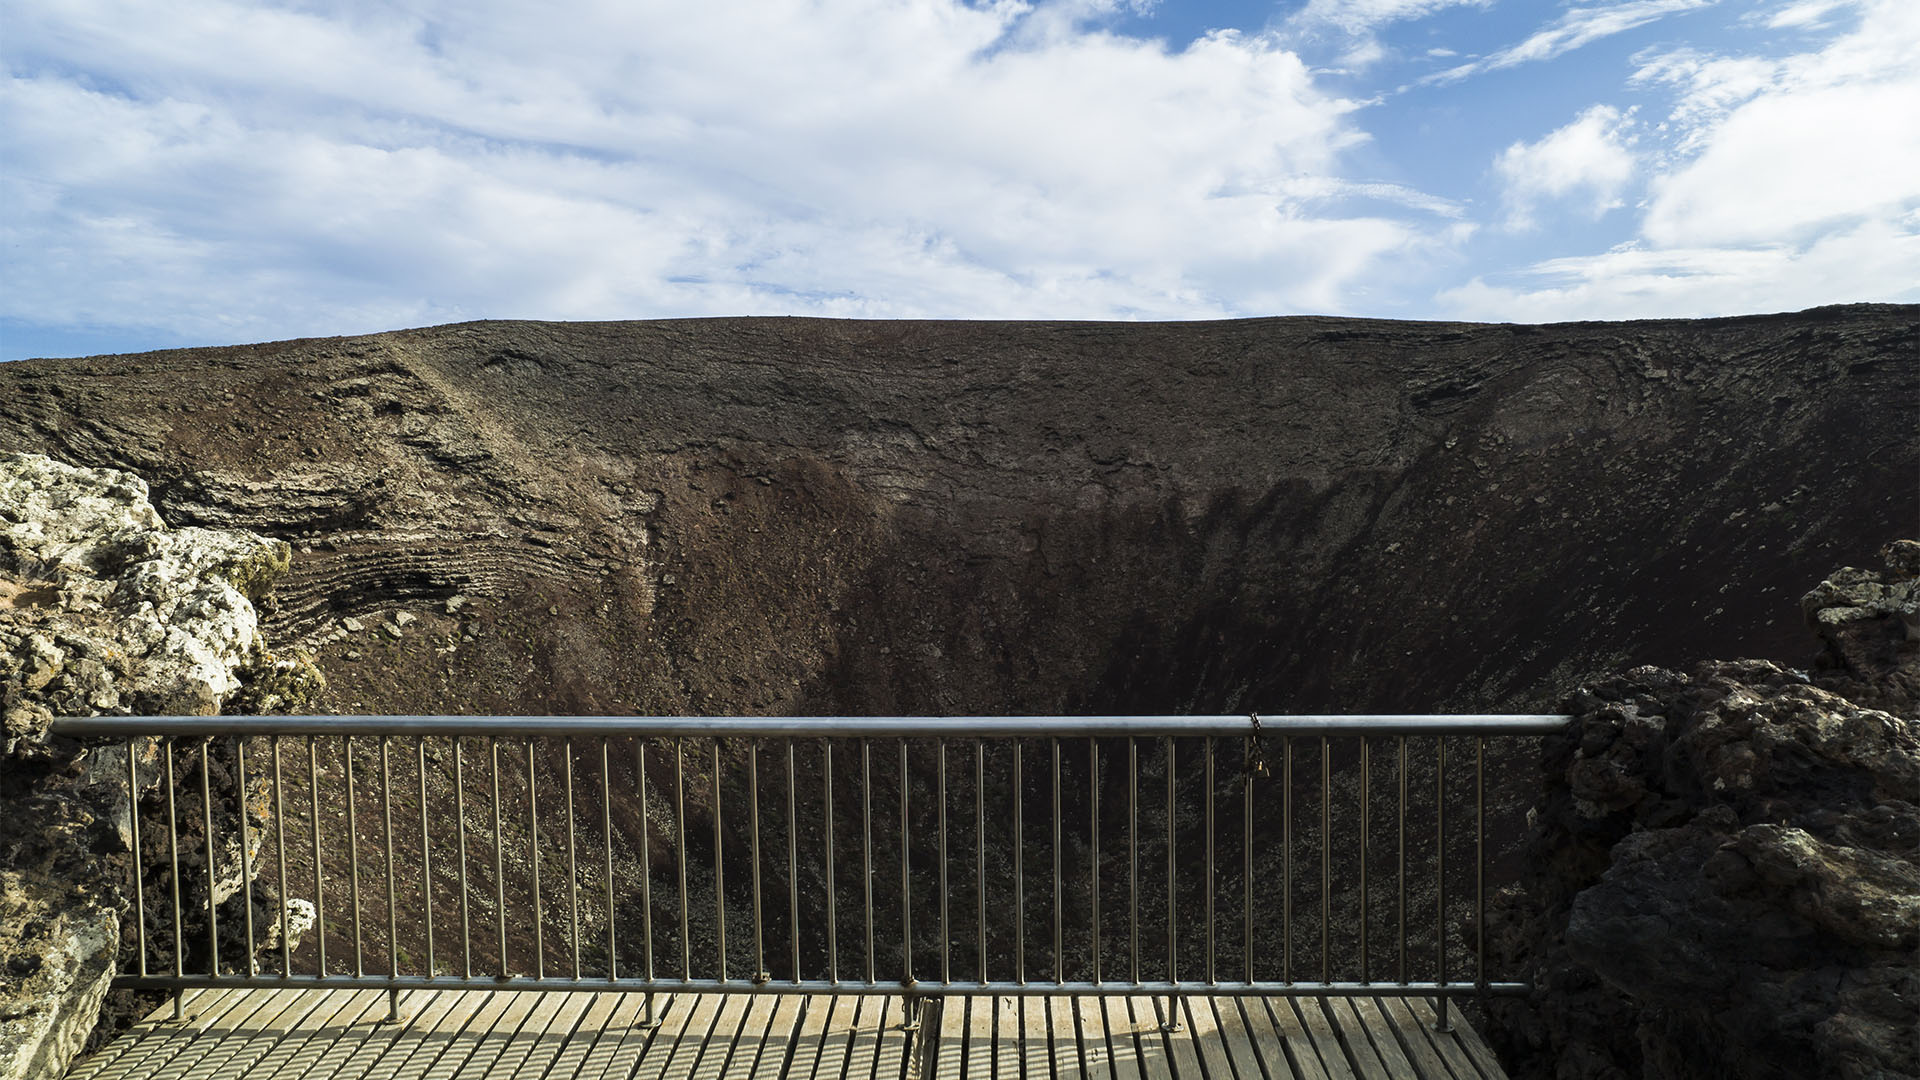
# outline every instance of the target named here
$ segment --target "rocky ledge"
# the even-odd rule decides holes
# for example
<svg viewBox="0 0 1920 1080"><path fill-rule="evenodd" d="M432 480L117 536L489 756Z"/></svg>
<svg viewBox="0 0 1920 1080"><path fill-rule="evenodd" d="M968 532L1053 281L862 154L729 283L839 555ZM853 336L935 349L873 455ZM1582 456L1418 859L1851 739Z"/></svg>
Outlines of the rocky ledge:
<svg viewBox="0 0 1920 1080"><path fill-rule="evenodd" d="M1911 1077L1920 1074L1920 860L1920 733L1915 690L1920 687L1920 543L1901 541L1886 548L1887 571L1840 570L1807 596L1802 608L1826 650L1809 672L1755 661L1704 663L1686 674L1645 667L1579 692L1568 708L1578 720L1545 747L1545 795L1531 842L1528 879L1506 893L1493 929L1511 962L1531 965L1533 999L1494 1007L1498 1038L1515 1077Z"/></svg>
<svg viewBox="0 0 1920 1080"><path fill-rule="evenodd" d="M147 484L126 472L71 467L36 454L0 456L0 769L0 1004L0 1080L59 1075L93 1030L118 958L129 954L120 934L131 850L127 747L83 748L46 734L53 716L283 710L320 685L319 672L305 658L276 656L265 647L255 606L289 564L288 545L234 530L167 527L148 500ZM136 770L145 789L160 777L151 747L135 747Z"/></svg>

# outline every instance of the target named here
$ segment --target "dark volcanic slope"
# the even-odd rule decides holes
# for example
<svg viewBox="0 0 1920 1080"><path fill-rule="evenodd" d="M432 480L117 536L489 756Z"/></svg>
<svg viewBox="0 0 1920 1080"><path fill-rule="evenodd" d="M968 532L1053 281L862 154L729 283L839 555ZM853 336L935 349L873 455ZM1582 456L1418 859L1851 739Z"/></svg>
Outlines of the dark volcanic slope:
<svg viewBox="0 0 1920 1080"><path fill-rule="evenodd" d="M235 524L292 540L300 551L272 631L319 643L337 710L758 713L1407 710L1547 705L1569 679L1633 660L1677 665L1694 656L1799 656L1790 600L1828 566L1869 562L1876 547L1920 526L1920 307L1861 306L1774 317L1532 327L1294 318L1194 324L970 323L739 319L591 324L479 323L354 338L0 365L0 447L140 472L171 524ZM398 641L377 632L324 642L340 617L392 609L422 613ZM475 598L457 617L442 614L455 593Z"/></svg>

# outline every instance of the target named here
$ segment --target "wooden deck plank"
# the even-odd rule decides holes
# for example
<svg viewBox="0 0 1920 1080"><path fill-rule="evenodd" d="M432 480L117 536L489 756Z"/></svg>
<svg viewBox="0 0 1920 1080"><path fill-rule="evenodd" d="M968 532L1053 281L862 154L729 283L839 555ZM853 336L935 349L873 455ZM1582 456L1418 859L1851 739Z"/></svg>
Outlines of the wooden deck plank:
<svg viewBox="0 0 1920 1080"><path fill-rule="evenodd" d="M1019 1052L1021 1018L1018 1009L1018 999L1002 997L981 1000L991 1003L992 1044L991 1059L993 1080L1022 1080L1023 1074Z"/></svg>
<svg viewBox="0 0 1920 1080"><path fill-rule="evenodd" d="M1483 1077L1493 1080L1505 1080L1505 1074L1497 1059L1476 1028L1455 1013L1454 1036L1468 1057ZM1431 1021L1433 1014L1431 1001L1425 999L1415 999L1412 1005L1415 1014Z"/></svg>
<svg viewBox="0 0 1920 1080"><path fill-rule="evenodd" d="M814 1073L833 1011L838 1007L839 996L810 996L804 1000L799 1029L795 1035L791 1056L785 1075L796 1080L808 1080Z"/></svg>
<svg viewBox="0 0 1920 1080"><path fill-rule="evenodd" d="M117 1080L121 1077L148 1076L172 1057L194 1053L193 1043L221 1023L231 1023L235 1012L247 1014L275 1004L259 998L249 1001L243 991L189 991L184 1000L186 1020L173 1022L171 1000L157 1008L119 1040L69 1074L94 1080ZM124 1048L114 1049L124 1042Z"/></svg>
<svg viewBox="0 0 1920 1080"><path fill-rule="evenodd" d="M741 1026L738 1043L728 1067L728 1076L778 1076L781 1059L787 1055L787 1042L793 1038L793 1019L799 1016L799 999L790 995L769 995L754 998L752 1008L747 1010L747 1022ZM775 1062L771 1073L764 1064L769 1059Z"/></svg>
<svg viewBox="0 0 1920 1080"><path fill-rule="evenodd" d="M634 1069L654 1029L640 1025L646 1009L645 995L641 993L609 993L603 995L615 1001L615 1007L606 1024L596 1032L595 1040L573 1072L558 1074L568 1080L625 1080Z"/></svg>
<svg viewBox="0 0 1920 1080"><path fill-rule="evenodd" d="M1085 1071L1082 1075L1091 1080L1110 1080L1113 1075L1113 1049L1106 1030L1104 998L1081 998L1073 1002L1076 1028L1080 1042L1080 1058Z"/></svg>
<svg viewBox="0 0 1920 1080"><path fill-rule="evenodd" d="M1204 1076L1211 1080L1235 1080L1234 1068L1227 1052L1218 1017L1214 1009L1216 998L1203 997L1183 999L1182 1004L1190 1042L1199 1060L1200 1069L1182 1075L1184 1080L1187 1075Z"/></svg>
<svg viewBox="0 0 1920 1080"><path fill-rule="evenodd" d="M1144 1080L1140 1067L1140 1050L1136 1032L1137 1023L1134 1014L1134 999L1115 997L1102 1000L1107 1039L1112 1053L1110 1061L1113 1077L1117 1080Z"/></svg>
<svg viewBox="0 0 1920 1080"><path fill-rule="evenodd" d="M576 992L588 999L574 1021L573 1027L564 1040L554 1047L552 1052L537 1057L545 1062L535 1080L544 1080L549 1076L576 1078L580 1076L589 1056L603 1034L613 1027L613 1019L626 995L615 992Z"/></svg>
<svg viewBox="0 0 1920 1080"><path fill-rule="evenodd" d="M1391 1030L1410 1059L1422 1080L1454 1080L1453 1076L1434 1043L1434 1034L1401 1004L1401 998L1384 997L1375 999Z"/></svg>
<svg viewBox="0 0 1920 1080"><path fill-rule="evenodd" d="M248 1039L242 1054L228 1060L229 1064L248 1057L246 1076L303 1078L318 1070L326 1057L347 1033L378 1005L384 1009L384 993L372 990L340 990L328 992L319 1005L298 1022L288 1025L284 1038L263 1037ZM166 1073L160 1073L153 1080L166 1080Z"/></svg>
<svg viewBox="0 0 1920 1080"><path fill-rule="evenodd" d="M1433 1042L1457 1080L1481 1080L1481 1073L1461 1044L1459 1033L1462 1028L1471 1028L1465 1017L1461 1016L1456 1008L1450 1007L1449 1012L1453 1030L1446 1032L1435 1031L1433 1026L1437 1017L1432 1001L1424 998L1402 998L1397 1001L1416 1021L1432 1033Z"/></svg>
<svg viewBox="0 0 1920 1080"><path fill-rule="evenodd" d="M451 990L440 990L433 993L428 1000L408 1014L403 1039L363 1074L366 1080L388 1080L407 1075L409 1066L416 1058L429 1059L434 1052L435 1034L457 1010L472 1011L481 1003L466 992Z"/></svg>
<svg viewBox="0 0 1920 1080"><path fill-rule="evenodd" d="M682 1011L676 1022L671 1011L662 1014L662 1025L649 1045L641 1074L661 1079L689 1080L723 1003L719 994L680 994L673 997L673 1004Z"/></svg>
<svg viewBox="0 0 1920 1080"><path fill-rule="evenodd" d="M334 1051L328 1054L325 1067L312 1073L312 1080L333 1080L338 1077L360 1080L373 1064L392 1051L394 1042L409 1031L408 1002L403 994L401 1006L402 1023L384 1023L388 1008L383 1000L376 1016L370 1021L355 1024L342 1034ZM232 1074L237 1080L246 1072L223 1074L216 1070L207 1080ZM432 995L423 995L423 1002Z"/></svg>
<svg viewBox="0 0 1920 1080"><path fill-rule="evenodd" d="M752 1003L745 995L715 995L721 998L706 1036L702 1041L694 1061L691 1075L694 1080L709 1080L723 1075L726 1061L730 1058L736 1046Z"/></svg>
<svg viewBox="0 0 1920 1080"><path fill-rule="evenodd" d="M282 998L243 1020L235 1013L220 1023L235 1023L247 1031L235 1040L237 1050L216 1066L202 1058L198 1063L211 1077L246 1077L270 1074L277 1067L275 1052L285 1045L287 1050L277 1058L283 1061L299 1049L304 1027L322 1023L351 996L351 992L315 990Z"/></svg>
<svg viewBox="0 0 1920 1080"><path fill-rule="evenodd" d="M906 1078L925 1066L933 1077L979 1077L995 1080L1389 1080L1505 1080L1494 1056L1463 1017L1452 1033L1433 1032L1434 1003L1414 998L1330 999L1184 997L1175 1003L1184 1027L1164 1032L1164 998L951 997L928 1003L920 1033L902 1031L907 1001L894 996L659 995L664 1022L656 1031L639 1027L645 995L610 991L495 992L446 989L405 994L400 1025L386 1025L387 993L378 989L210 991L191 994L187 1022L172 1024L170 1002L72 1073L69 1080L468 1080L509 1076L531 1080L709 1080L716 1077Z"/></svg>
<svg viewBox="0 0 1920 1080"><path fill-rule="evenodd" d="M1080 1039L1072 999L1056 996L1042 999L1040 1003L1044 1009L1048 1042L1047 1060L1052 1071L1050 1075L1055 1078L1078 1077L1084 1073L1080 1058Z"/></svg>
<svg viewBox="0 0 1920 1080"><path fill-rule="evenodd" d="M859 1013L860 995L840 995L834 1000L831 1012L826 1016L818 1051L809 1074L822 1080L844 1076L851 1048L852 1035L855 1029Z"/></svg>
<svg viewBox="0 0 1920 1080"><path fill-rule="evenodd" d="M687 1029L697 1009L699 996L692 994L655 994L653 1002L655 1026L635 1029L645 1034L627 1076L627 1080L656 1080L668 1074L674 1056L683 1039L688 1038Z"/></svg>
<svg viewBox="0 0 1920 1080"><path fill-rule="evenodd" d="M499 1045L514 1034L533 1004L526 993L512 992L485 995L492 1000L481 1001L479 1010L465 1017L450 1017L456 1026L446 1033L446 1044L421 1074L426 1080L451 1080L472 1067L479 1073L498 1053Z"/></svg>
<svg viewBox="0 0 1920 1080"><path fill-rule="evenodd" d="M859 999L859 1011L848 1037L847 1062L841 1075L869 1080L876 1075L881 1059L882 1046L889 1023L897 1023L895 999L865 995Z"/></svg>
<svg viewBox="0 0 1920 1080"><path fill-rule="evenodd" d="M1205 1074L1200 1060L1194 1031L1187 1006L1188 998L1183 996L1174 1003L1181 1026L1179 1031L1170 1034L1166 1041L1168 1053L1164 1075L1174 1080L1204 1080Z"/></svg>
<svg viewBox="0 0 1920 1080"><path fill-rule="evenodd" d="M1320 1005L1320 998L1287 998L1284 1002L1298 1019L1323 1067L1331 1077L1361 1076L1359 1064L1349 1052ZM1278 1018L1282 1001L1269 1001L1272 1010Z"/></svg>
<svg viewBox="0 0 1920 1080"><path fill-rule="evenodd" d="M1360 1040L1365 1040L1378 1066L1378 1076L1392 1080L1414 1074L1414 1066L1401 1049L1397 1040L1387 1028L1387 1022L1370 999L1358 998L1329 998L1326 1003L1335 1018L1336 1026L1346 1032L1355 1051Z"/></svg>
<svg viewBox="0 0 1920 1080"><path fill-rule="evenodd" d="M526 1022L496 1060L490 1071L494 1075L521 1077L558 1050L557 1044L571 1035L575 1023L586 1007L591 995L565 992L545 992L536 995L541 999L530 1013Z"/></svg>
<svg viewBox="0 0 1920 1080"><path fill-rule="evenodd" d="M963 1075L968 1027L967 1011L970 998L962 996L949 996L940 1000L938 1008L938 1033L930 1080L960 1080Z"/></svg>

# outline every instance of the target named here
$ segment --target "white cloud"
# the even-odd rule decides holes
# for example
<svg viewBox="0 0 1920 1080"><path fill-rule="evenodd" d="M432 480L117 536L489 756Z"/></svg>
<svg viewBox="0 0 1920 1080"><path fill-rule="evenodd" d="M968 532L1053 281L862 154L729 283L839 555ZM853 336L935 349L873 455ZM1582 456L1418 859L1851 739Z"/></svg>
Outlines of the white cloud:
<svg viewBox="0 0 1920 1080"><path fill-rule="evenodd" d="M1351 34L1365 34L1389 23L1422 18L1447 8L1463 6L1488 7L1493 0L1310 0L1294 17L1298 23L1334 27Z"/></svg>
<svg viewBox="0 0 1920 1080"><path fill-rule="evenodd" d="M1484 71L1507 68L1530 62L1545 61L1607 37L1628 31L1674 14L1712 6L1718 0L1633 0L1625 3L1569 9L1554 22L1516 44L1485 57L1441 71L1423 79L1424 84L1454 82Z"/></svg>
<svg viewBox="0 0 1920 1080"><path fill-rule="evenodd" d="M486 316L585 318L764 312L993 317L1178 317L1347 309L1350 286L1396 254L1439 242L1420 193L1403 187L1360 192L1390 211L1361 212L1292 190L1305 178L1337 179L1346 153L1361 142L1351 102L1321 90L1297 57L1274 38L1217 32L1182 50L1069 25L1028 34L1029 6L934 0L823 0L813 4L453 3L284 8L208 0L157 8L127 0L20 0L10 11L0 103L0 196L21 209L0 223L12 257L0 272L0 315L40 322L145 324L212 339L366 330L407 322ZM1077 19L1112 4L1067 4Z"/></svg>
<svg viewBox="0 0 1920 1080"><path fill-rule="evenodd" d="M1480 278L1440 295L1459 315L1510 318L1614 317L1635 314L1704 315L1796 308L1827 302L1920 300L1920 70L1910 60L1920 53L1920 8L1903 0L1863 4L1860 25L1814 51L1762 63L1685 54L1643 65L1641 80L1671 82L1681 89L1667 132L1674 147L1651 180L1637 240L1605 254L1548 260L1499 283Z"/></svg>
<svg viewBox="0 0 1920 1080"><path fill-rule="evenodd" d="M1504 185L1509 224L1516 228L1532 228L1540 203L1581 196L1584 207L1595 219L1621 205L1620 192L1634 176L1635 156L1628 146L1631 115L1604 104L1586 108L1575 120L1533 143L1514 142L1495 159L1494 169Z"/></svg>

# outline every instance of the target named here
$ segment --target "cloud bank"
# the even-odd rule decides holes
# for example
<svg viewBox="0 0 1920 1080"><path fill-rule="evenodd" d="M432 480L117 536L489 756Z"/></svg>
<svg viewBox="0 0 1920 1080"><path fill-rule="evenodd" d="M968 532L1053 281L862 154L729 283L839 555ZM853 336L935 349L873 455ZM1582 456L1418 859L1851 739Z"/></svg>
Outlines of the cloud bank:
<svg viewBox="0 0 1920 1080"><path fill-rule="evenodd" d="M1424 214L1343 210L1334 204L1341 153L1363 140L1351 102L1318 87L1299 58L1272 39L1219 32L1177 50L1013 3L906 2L457 4L270 6L203 0L160 8L127 0L21 0L10 19L8 77L0 93L8 201L7 243L18 253L5 270L6 314L78 322L137 317L184 334L226 339L249 333L334 332L479 316L599 318L743 312L936 317L1180 317L1344 308L1349 286L1391 254L1432 240Z"/></svg>

